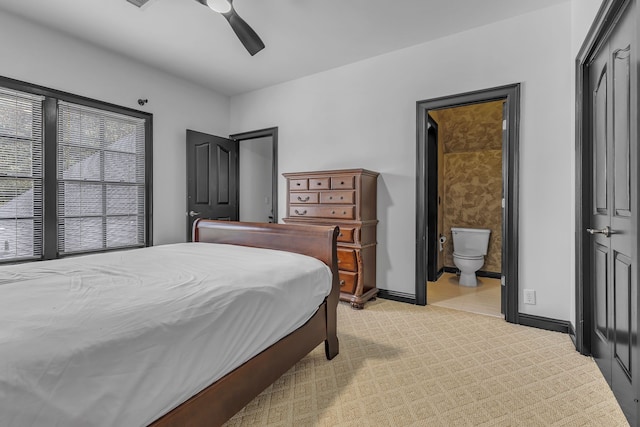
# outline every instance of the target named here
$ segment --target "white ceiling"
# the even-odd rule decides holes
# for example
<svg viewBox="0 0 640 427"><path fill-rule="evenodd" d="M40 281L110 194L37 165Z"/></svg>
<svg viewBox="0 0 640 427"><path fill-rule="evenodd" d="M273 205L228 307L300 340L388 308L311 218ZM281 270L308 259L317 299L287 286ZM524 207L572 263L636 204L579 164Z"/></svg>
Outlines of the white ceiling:
<svg viewBox="0 0 640 427"><path fill-rule="evenodd" d="M246 51L222 16L193 0L151 0L141 9L123 0L0 0L0 9L124 55L211 88L222 94L235 95L326 70L539 9L565 2L570 0L235 0L234 5L239 15L260 35L267 47L252 58Z"/></svg>

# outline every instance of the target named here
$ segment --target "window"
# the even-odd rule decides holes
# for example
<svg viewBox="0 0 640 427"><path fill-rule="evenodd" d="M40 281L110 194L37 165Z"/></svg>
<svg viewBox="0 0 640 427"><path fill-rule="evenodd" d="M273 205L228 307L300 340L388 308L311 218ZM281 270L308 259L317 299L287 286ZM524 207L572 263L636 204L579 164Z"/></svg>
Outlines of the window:
<svg viewBox="0 0 640 427"><path fill-rule="evenodd" d="M0 89L0 260L30 257L40 257L42 253L42 222L43 218L42 175L43 170L42 145L42 97L8 90Z"/></svg>
<svg viewBox="0 0 640 427"><path fill-rule="evenodd" d="M151 115L7 79L0 79L0 100L0 261L49 259L71 254L150 245L151 222L150 218L151 184Z"/></svg>
<svg viewBox="0 0 640 427"><path fill-rule="evenodd" d="M58 182L58 251L62 253L144 245L145 179L144 134L144 120L106 112L86 107L60 102L58 116L57 160Z"/></svg>

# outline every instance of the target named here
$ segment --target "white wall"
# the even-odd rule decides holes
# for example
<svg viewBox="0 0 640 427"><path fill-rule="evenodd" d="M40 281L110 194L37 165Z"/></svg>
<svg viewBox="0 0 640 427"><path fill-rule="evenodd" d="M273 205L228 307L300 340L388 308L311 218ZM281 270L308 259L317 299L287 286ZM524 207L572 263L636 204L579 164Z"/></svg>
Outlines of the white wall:
<svg viewBox="0 0 640 427"><path fill-rule="evenodd" d="M573 241L571 209L573 191L570 166L573 155L571 112L572 86L567 61L571 54L571 3L560 5L304 78L231 98L231 133L274 126L279 126L279 173L298 171L361 167L381 172L378 183L378 245L377 281L380 288L413 295L415 262L416 101L520 82L522 86L520 155L520 312L569 321L572 268L570 254ZM522 305L522 291L526 288L537 290L537 305ZM284 216L286 203L284 191L279 191L279 217ZM279 188L286 188L282 177Z"/></svg>
<svg viewBox="0 0 640 427"><path fill-rule="evenodd" d="M272 214L272 165L273 153L272 136L260 138L239 141L239 221L262 222L269 222L269 218Z"/></svg>
<svg viewBox="0 0 640 427"><path fill-rule="evenodd" d="M153 231L155 244L184 241L186 237L185 209L186 199L186 169L185 146L186 128L223 136L229 135L229 99L225 96L141 64L135 61L78 40L30 23L11 15L0 12L0 39L11 42L0 43L0 75L130 108L139 109L153 114L154 163L153 200ZM137 103L138 98L147 98L150 102L142 108Z"/></svg>
<svg viewBox="0 0 640 427"><path fill-rule="evenodd" d="M602 3L602 0L572 0L571 5L571 54L569 66L571 74L571 87L575 88L576 66L576 58L590 28ZM571 281L573 286L570 290L571 303L570 308L570 319L575 329L576 309L575 300L576 284L574 267L571 272ZM571 162L571 175L572 189L576 187L575 178L575 155ZM572 229L575 229L575 192L574 194L571 213ZM571 249L571 254L572 266L575 266L575 244ZM571 124L576 122L575 108L571 108ZM571 129L571 139L575 142L575 125ZM572 106L575 106L575 90L572 93Z"/></svg>
<svg viewBox="0 0 640 427"><path fill-rule="evenodd" d="M378 283L381 288L414 295L415 245L415 101L520 82L522 86L520 158L520 287L537 290L537 306L520 305L520 312L574 321L573 225L574 221L573 84L575 55L601 2L597 0L572 0L571 2L258 91L229 99L225 96L118 55L0 12L0 36L13 42L0 44L0 75L154 113L154 243L184 241L185 167L185 128L220 135L279 126L279 173L309 170L360 167L380 171L378 202ZM283 189L279 196L280 217L285 216L286 199ZM149 103L143 107L137 106L137 98L149 98ZM286 188L282 177L279 188Z"/></svg>
<svg viewBox="0 0 640 427"><path fill-rule="evenodd" d="M572 65L575 65L575 59L594 20L598 11L604 0L571 0L571 17L572 39L572 53L571 57Z"/></svg>

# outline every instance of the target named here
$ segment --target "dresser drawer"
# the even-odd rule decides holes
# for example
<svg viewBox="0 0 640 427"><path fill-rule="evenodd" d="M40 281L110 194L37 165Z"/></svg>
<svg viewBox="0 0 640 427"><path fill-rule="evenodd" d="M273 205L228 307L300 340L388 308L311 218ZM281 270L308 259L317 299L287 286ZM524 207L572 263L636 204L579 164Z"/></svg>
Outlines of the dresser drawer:
<svg viewBox="0 0 640 427"><path fill-rule="evenodd" d="M365 303L377 295L376 281L377 223L377 183L378 173L363 169L341 169L333 170L287 173L282 174L287 181L286 214L283 219L284 223L331 226L338 226L337 247L333 250L338 270L333 280L340 283L340 300L349 303L352 308L361 309Z"/></svg>
<svg viewBox="0 0 640 427"><path fill-rule="evenodd" d="M343 176L337 176L331 178L331 189L355 189L355 176L351 175L345 175Z"/></svg>
<svg viewBox="0 0 640 427"><path fill-rule="evenodd" d="M330 189L330 179L331 178L328 177L324 178L309 178L309 187L307 187L311 190L318 189Z"/></svg>
<svg viewBox="0 0 640 427"><path fill-rule="evenodd" d="M337 239L338 242L351 243L355 243L355 228L352 228L340 226L340 230Z"/></svg>
<svg viewBox="0 0 640 427"><path fill-rule="evenodd" d="M341 270L356 272L358 271L357 257L356 250L350 249L338 248L337 251L338 265L338 269Z"/></svg>
<svg viewBox="0 0 640 427"><path fill-rule="evenodd" d="M320 192L320 203L329 204L354 204L355 196L355 191L333 191L331 192Z"/></svg>
<svg viewBox="0 0 640 427"><path fill-rule="evenodd" d="M357 277L358 277L357 273L347 272L343 271L339 271L339 277L340 291L353 294L355 293L357 282Z"/></svg>
<svg viewBox="0 0 640 427"><path fill-rule="evenodd" d="M308 188L308 180L306 179L293 179L289 181L290 190L307 190Z"/></svg>
<svg viewBox="0 0 640 427"><path fill-rule="evenodd" d="M316 192L290 192L290 203L293 204L306 203L310 203L317 204L319 200L319 194Z"/></svg>
<svg viewBox="0 0 640 427"><path fill-rule="evenodd" d="M297 206L291 206L289 210L289 217L318 217L325 218L348 219L354 219L354 206L336 206L332 207L328 206L311 206L299 205Z"/></svg>

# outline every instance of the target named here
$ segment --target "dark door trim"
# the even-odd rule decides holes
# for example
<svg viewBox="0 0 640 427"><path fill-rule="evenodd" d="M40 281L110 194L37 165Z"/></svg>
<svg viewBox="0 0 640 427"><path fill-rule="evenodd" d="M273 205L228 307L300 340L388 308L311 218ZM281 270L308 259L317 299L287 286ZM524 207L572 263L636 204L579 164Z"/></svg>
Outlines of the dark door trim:
<svg viewBox="0 0 640 427"><path fill-rule="evenodd" d="M230 139L240 142L240 141L261 138L270 136L272 141L272 202L273 222L278 223L278 211L277 207L278 193L278 165L277 161L278 157L278 127L273 127L252 131L251 131L230 135Z"/></svg>
<svg viewBox="0 0 640 427"><path fill-rule="evenodd" d="M576 131L575 153L576 157L575 220L575 251L576 255L575 266L575 300L576 308L575 331L575 344L577 351L585 355L591 355L591 336L590 327L592 320L592 302L590 286L591 281L589 245L584 232L589 223L590 211L589 202L592 192L591 176L588 172L592 167L590 139L591 113L589 109L587 67L616 24L622 11L629 5L629 0L606 0L600 8L594 21L576 58Z"/></svg>
<svg viewBox="0 0 640 427"><path fill-rule="evenodd" d="M416 304L426 305L427 216L427 208L426 191L428 187L428 173L425 166L429 164L427 157L429 151L425 149L427 133L427 114L429 110L440 109L505 99L507 111L507 137L503 145L503 195L505 202L503 213L503 227L502 270L504 289L506 298L505 319L512 323L518 323L518 214L519 141L520 83L427 100L417 102L417 146L416 219Z"/></svg>

